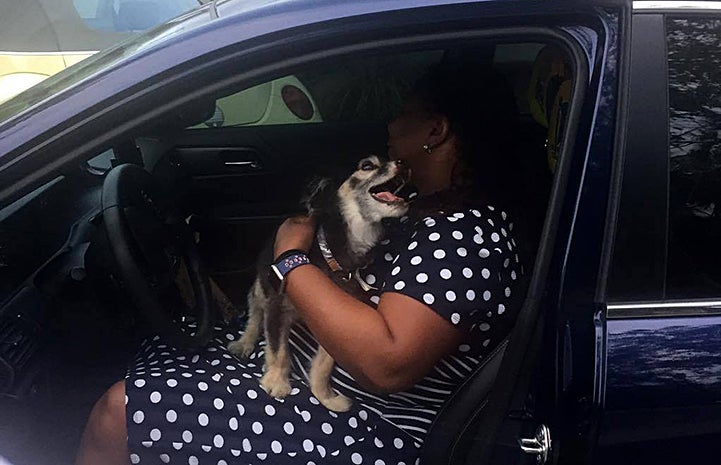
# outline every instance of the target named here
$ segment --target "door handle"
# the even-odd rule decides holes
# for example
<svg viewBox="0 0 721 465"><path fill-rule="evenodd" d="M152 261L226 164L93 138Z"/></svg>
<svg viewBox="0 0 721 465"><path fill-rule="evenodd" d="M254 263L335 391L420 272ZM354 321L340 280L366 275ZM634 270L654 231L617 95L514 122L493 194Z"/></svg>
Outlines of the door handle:
<svg viewBox="0 0 721 465"><path fill-rule="evenodd" d="M225 166L238 167L245 167L253 169L260 169L261 167L260 162L255 160L250 161L225 161L223 162Z"/></svg>
<svg viewBox="0 0 721 465"><path fill-rule="evenodd" d="M227 148L219 151L218 156L225 167L232 168L240 168L258 170L262 168L262 165L258 151L252 148L239 147L237 148Z"/></svg>
<svg viewBox="0 0 721 465"><path fill-rule="evenodd" d="M263 159L258 150L252 147L239 147L198 146L194 147L176 147L169 160L173 165L187 169L191 173L199 176L210 175L240 174L251 171L259 171L264 169Z"/></svg>

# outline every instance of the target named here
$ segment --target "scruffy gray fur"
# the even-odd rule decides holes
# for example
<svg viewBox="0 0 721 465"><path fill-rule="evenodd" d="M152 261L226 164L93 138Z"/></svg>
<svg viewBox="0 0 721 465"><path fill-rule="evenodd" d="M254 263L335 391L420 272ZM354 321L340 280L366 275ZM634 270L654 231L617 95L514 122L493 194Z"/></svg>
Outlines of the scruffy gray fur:
<svg viewBox="0 0 721 465"><path fill-rule="evenodd" d="M309 213L317 217L319 226L323 227L330 248L343 269L343 276L368 265L372 250L383 237L384 229L381 221L385 218L400 217L407 212L408 202L394 195L404 187L410 175L409 170L400 163L385 160L373 155L360 161L352 174L340 182L325 177L312 185L308 196L304 201ZM234 354L245 357L253 351L262 325L266 341L265 352L265 371L260 383L269 394L278 398L286 397L292 389L289 382L290 358L288 343L290 329L297 317L296 310L286 296L278 294L270 284L268 273L272 257L272 244L260 255L257 277L248 295L249 319L245 331L240 339L229 344L228 349ZM324 406L333 411L347 411L351 405L350 399L334 391L329 384L334 362L332 358L320 345L309 370L309 383L312 392ZM332 273L315 243L309 254L312 263L318 266L338 284L352 292L347 286L355 284L352 279L348 284L340 277L341 273Z"/></svg>

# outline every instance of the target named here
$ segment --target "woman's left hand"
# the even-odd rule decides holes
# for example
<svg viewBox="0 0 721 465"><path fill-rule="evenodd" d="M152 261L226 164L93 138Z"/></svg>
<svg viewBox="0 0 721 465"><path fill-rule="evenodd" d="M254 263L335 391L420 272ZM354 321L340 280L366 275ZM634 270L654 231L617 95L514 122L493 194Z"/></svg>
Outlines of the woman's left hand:
<svg viewBox="0 0 721 465"><path fill-rule="evenodd" d="M282 253L288 250L295 249L308 252L314 239L316 227L316 221L313 217L305 216L297 216L289 218L282 223L276 234L274 246L274 258L279 256Z"/></svg>

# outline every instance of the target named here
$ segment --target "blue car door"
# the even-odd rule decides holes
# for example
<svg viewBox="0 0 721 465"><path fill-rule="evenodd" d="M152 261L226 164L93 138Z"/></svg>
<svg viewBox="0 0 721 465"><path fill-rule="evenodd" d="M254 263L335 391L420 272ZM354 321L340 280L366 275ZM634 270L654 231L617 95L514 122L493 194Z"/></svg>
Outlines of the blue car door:
<svg viewBox="0 0 721 465"><path fill-rule="evenodd" d="M599 408L596 463L717 463L716 443L721 436L721 140L721 13L715 5L690 9L684 2L660 7L649 2L636 2L634 6L628 134L616 237L605 310L597 315L595 404Z"/></svg>

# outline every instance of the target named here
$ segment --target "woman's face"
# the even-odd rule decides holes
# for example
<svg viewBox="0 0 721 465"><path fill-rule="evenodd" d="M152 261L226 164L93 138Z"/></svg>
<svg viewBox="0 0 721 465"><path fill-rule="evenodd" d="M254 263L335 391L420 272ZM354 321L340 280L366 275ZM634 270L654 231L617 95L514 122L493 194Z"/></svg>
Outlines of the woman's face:
<svg viewBox="0 0 721 465"><path fill-rule="evenodd" d="M413 169L416 164L426 156L423 146L428 143L428 137L432 128L432 121L429 114L415 97L410 97L404 105L400 113L388 126L388 156L393 160L401 159Z"/></svg>

